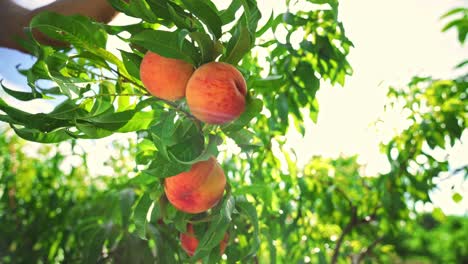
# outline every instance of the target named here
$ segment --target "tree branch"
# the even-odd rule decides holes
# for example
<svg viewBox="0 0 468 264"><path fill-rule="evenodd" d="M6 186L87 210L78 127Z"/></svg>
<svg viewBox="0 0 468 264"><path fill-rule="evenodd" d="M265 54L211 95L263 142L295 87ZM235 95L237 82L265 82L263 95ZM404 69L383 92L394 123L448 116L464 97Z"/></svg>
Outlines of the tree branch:
<svg viewBox="0 0 468 264"><path fill-rule="evenodd" d="M336 245L333 252L332 258L330 263L332 264L336 264L336 263L338 259L340 248L344 239L344 238L347 234L351 232L351 231L357 224L357 210L354 206L350 209L352 210L351 215L352 213L350 222L346 225L337 241Z"/></svg>
<svg viewBox="0 0 468 264"><path fill-rule="evenodd" d="M352 262L353 264L357 264L361 263L364 259L366 257L371 254L372 251L375 246L382 241L384 237L382 236L381 236L376 239L367 247L361 250L361 252L357 255L352 258Z"/></svg>
<svg viewBox="0 0 468 264"><path fill-rule="evenodd" d="M352 204L351 211L351 218L350 222L346 225L337 241L335 248L333 252L332 258L330 263L332 264L336 264L338 259L340 249L344 239L346 235L350 233L352 229L362 224L366 224L374 220L376 216L376 211L378 207L376 208L372 214L361 219L358 219L357 212L357 208L353 205ZM351 205L351 201L349 201L350 203Z"/></svg>

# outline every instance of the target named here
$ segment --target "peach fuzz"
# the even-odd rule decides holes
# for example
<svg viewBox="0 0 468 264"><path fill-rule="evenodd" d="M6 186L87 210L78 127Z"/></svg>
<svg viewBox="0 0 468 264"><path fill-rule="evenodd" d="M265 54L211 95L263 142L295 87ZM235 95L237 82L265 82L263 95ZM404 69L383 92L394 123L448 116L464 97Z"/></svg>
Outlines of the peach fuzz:
<svg viewBox="0 0 468 264"><path fill-rule="evenodd" d="M226 178L224 172L214 157L211 157L207 160L193 164L190 170L171 177L166 178L164 182L164 189L167 197L170 203L179 210L188 213L196 214L206 211L216 205L223 195L226 183Z"/></svg>
<svg viewBox="0 0 468 264"><path fill-rule="evenodd" d="M187 85L186 95L187 103L193 115L198 119L206 123L215 124L223 124L231 121L239 117L245 111L245 98L247 91L246 83L241 73L233 66L229 64L220 62L210 62L199 67L192 75Z"/></svg>
<svg viewBox="0 0 468 264"><path fill-rule="evenodd" d="M187 227L187 232L185 233L181 233L180 236L181 243L182 247L184 250L189 256L193 256L200 241L196 238L194 230L192 224L188 224ZM226 233L223 239L220 243L220 254L223 254L226 248L229 241L229 237L228 233Z"/></svg>
<svg viewBox="0 0 468 264"><path fill-rule="evenodd" d="M140 66L140 78L148 92L157 97L165 100L174 101L182 98L185 96L186 86L189 79L194 71L194 67L189 63L182 60L164 57L150 51L145 54Z"/></svg>

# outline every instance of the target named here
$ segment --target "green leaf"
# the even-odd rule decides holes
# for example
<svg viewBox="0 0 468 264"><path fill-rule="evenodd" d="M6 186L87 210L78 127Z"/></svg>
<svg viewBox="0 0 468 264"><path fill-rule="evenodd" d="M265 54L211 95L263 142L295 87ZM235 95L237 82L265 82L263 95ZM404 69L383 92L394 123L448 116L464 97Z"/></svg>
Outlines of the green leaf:
<svg viewBox="0 0 468 264"><path fill-rule="evenodd" d="M109 0L109 3L117 10L129 16L140 18L148 22L153 23L158 22L158 19L153 12L150 6L146 0L130 0L127 4L127 2L120 0Z"/></svg>
<svg viewBox="0 0 468 264"><path fill-rule="evenodd" d="M235 65L243 58L245 54L249 52L251 48L251 36L248 27L244 25L240 24L235 29L233 35L227 44L226 49L226 55L221 58L221 62L222 61Z"/></svg>
<svg viewBox="0 0 468 264"><path fill-rule="evenodd" d="M162 56L170 58L180 59L188 62L195 65L196 57L196 50L194 46L185 39L181 48L179 44L179 35L177 31L173 32L157 30L145 30L131 37L130 41Z"/></svg>
<svg viewBox="0 0 468 264"><path fill-rule="evenodd" d="M136 110L128 110L120 112L112 113L112 112L101 115L85 119L97 127L105 129L111 131L120 132L122 133L147 129L149 127L154 123L157 116L157 112L153 111L143 112Z"/></svg>
<svg viewBox="0 0 468 264"><path fill-rule="evenodd" d="M456 69L459 69L464 67L468 65L468 60L465 60L455 66Z"/></svg>
<svg viewBox="0 0 468 264"><path fill-rule="evenodd" d="M233 131L226 133L227 136L233 139L238 146L244 151L246 151L254 149L258 149L258 148L263 146L261 140L257 137L255 133L246 129L240 129L242 130Z"/></svg>
<svg viewBox="0 0 468 264"><path fill-rule="evenodd" d="M203 64L214 60L217 55L216 52L214 43L208 35L204 33L198 32L192 32L188 35L198 44L198 49L200 50L201 58L200 64Z"/></svg>
<svg viewBox="0 0 468 264"><path fill-rule="evenodd" d="M197 247L195 253L192 258L194 260L201 258L208 255L212 249L218 246L223 239L226 232L232 220L232 214L235 208L236 200L228 193L220 206L220 210L219 214L215 216L209 224L209 226L202 238L201 238Z"/></svg>
<svg viewBox="0 0 468 264"><path fill-rule="evenodd" d="M157 178L145 173L141 173L136 176L130 179L129 181L129 185L134 186L134 185L138 186L142 188L148 187L154 183L158 180Z"/></svg>
<svg viewBox="0 0 468 264"><path fill-rule="evenodd" d="M192 215L187 213L182 212L178 210L176 213L176 215L174 221L174 225L178 231L182 233L186 232L187 226L187 220L189 220Z"/></svg>
<svg viewBox="0 0 468 264"><path fill-rule="evenodd" d="M85 134L76 137L84 138L97 139L107 137L113 134L113 132L102 128L97 127L93 124L85 122L77 122L75 125L78 130L83 133Z"/></svg>
<svg viewBox="0 0 468 264"><path fill-rule="evenodd" d="M192 31L197 27L203 30L203 27L201 23L195 18L189 14L184 11L181 7L172 2L168 2L167 5L167 9L170 16L170 20L175 24L177 28Z"/></svg>
<svg viewBox="0 0 468 264"><path fill-rule="evenodd" d="M139 70L142 59L141 57L134 53L130 53L122 50L120 50L122 57L123 63L129 74L136 78L140 79L140 70Z"/></svg>
<svg viewBox="0 0 468 264"><path fill-rule="evenodd" d="M278 112L278 116L280 119L282 124L286 124L286 126L289 122L288 121L289 110L288 112L288 99L285 94L281 93L280 93L276 99L276 107Z"/></svg>
<svg viewBox="0 0 468 264"><path fill-rule="evenodd" d="M259 21L261 17L261 13L259 9L258 8L256 0L242 0L242 2L244 9L244 14L251 37L251 45L253 46L254 44L257 26L258 26L258 21Z"/></svg>
<svg viewBox="0 0 468 264"><path fill-rule="evenodd" d="M220 18L217 14L219 10L216 10L214 5L210 5L206 4L202 1L196 0L181 0L190 12L199 18L208 28L212 32L216 39L220 38L222 34L221 28L222 22Z"/></svg>
<svg viewBox="0 0 468 264"><path fill-rule="evenodd" d="M315 98L316 93L320 87L320 83L319 79L315 76L313 68L311 64L305 61L301 61L297 66L295 72L294 70L294 75L298 77L300 79L302 86L308 91L305 91L310 102L311 101Z"/></svg>
<svg viewBox="0 0 468 264"><path fill-rule="evenodd" d="M188 131L182 135L177 135L177 143L167 148L170 157L175 157L177 161L190 162L196 159L200 156L204 149L204 138L198 129L193 123L194 122L189 121L190 126ZM183 128L179 125L177 129L179 132Z"/></svg>
<svg viewBox="0 0 468 264"><path fill-rule="evenodd" d="M441 208L434 208L432 214L432 215L436 220L440 222L444 222L446 218L446 217Z"/></svg>
<svg viewBox="0 0 468 264"><path fill-rule="evenodd" d="M120 190L119 196L122 221L123 228L127 228L129 224L130 216L132 212L132 206L135 200L135 192L131 189L128 188L121 191Z"/></svg>
<svg viewBox="0 0 468 264"><path fill-rule="evenodd" d="M454 193L452 196L452 200L456 203L459 203L463 198L463 196L458 193Z"/></svg>
<svg viewBox="0 0 468 264"><path fill-rule="evenodd" d="M167 147L175 144L177 141L174 135L176 126L174 120L176 116L175 110L174 111L166 112L162 113L160 117L159 122L154 125L150 127L150 131L152 140L159 152L166 160L170 160L169 156L167 152Z"/></svg>
<svg viewBox="0 0 468 264"><path fill-rule="evenodd" d="M56 143L64 141L73 138L67 133L66 129L61 129L50 132L42 132L38 130L34 129L26 128L17 128L13 126L12 126L16 134L22 138L30 141L42 143Z"/></svg>
<svg viewBox="0 0 468 264"><path fill-rule="evenodd" d="M459 13L462 13L463 14L468 12L468 8L463 7L460 7L452 9L443 15L442 14L441 19L445 18L452 15Z"/></svg>
<svg viewBox="0 0 468 264"><path fill-rule="evenodd" d="M272 200L273 195L271 187L265 184L253 184L251 185L246 185L238 187L235 191L235 194L238 195L250 194L257 198L268 206L268 207L271 206Z"/></svg>
<svg viewBox="0 0 468 264"><path fill-rule="evenodd" d="M156 122L159 116L159 112L157 111L150 111L144 112L137 110L127 110L130 111L134 111L136 112L129 121L124 124L125 125L116 130L116 132L125 133L129 132L145 130L147 129ZM124 111L122 112L118 112L121 113L126 112Z"/></svg>
<svg viewBox="0 0 468 264"><path fill-rule="evenodd" d="M58 128L70 126L70 124L68 121L56 119L48 116L48 115L41 113L36 114L32 114L19 110L8 105L4 100L0 98L0 110L4 111L11 119L15 121L15 124L20 124L28 128L35 129L44 132L50 132Z"/></svg>
<svg viewBox="0 0 468 264"><path fill-rule="evenodd" d="M222 139L219 136L215 135L209 135L208 145L206 147L202 153L197 157L191 160L187 161L178 159L174 154L170 152L169 155L171 159L176 161L181 164L188 165L194 164L194 163L207 160L208 159L212 156L217 156L218 152L217 146L222 143Z"/></svg>
<svg viewBox="0 0 468 264"><path fill-rule="evenodd" d="M145 193L139 200L134 210L133 220L135 225L135 231L140 238L143 239L147 239L146 235L147 231L148 220L147 218L148 212L153 202L150 197L149 193Z"/></svg>
<svg viewBox="0 0 468 264"><path fill-rule="evenodd" d="M269 75L268 77L262 78L253 79L250 85L249 86L254 88L256 91L261 89L263 91L267 91L276 90L280 87L285 84L285 79L283 75Z"/></svg>
<svg viewBox="0 0 468 264"><path fill-rule="evenodd" d="M87 17L78 15L72 16L67 16L56 13L45 11L47 12L42 12L37 15L31 20L30 25L32 28L36 28L51 38L62 41L68 42L79 47L94 47L105 48L107 40L107 34L99 24L92 21Z"/></svg>
<svg viewBox="0 0 468 264"><path fill-rule="evenodd" d="M29 101L35 99L50 99L50 97L48 97L42 94L37 91L33 90L32 92L27 92L12 90L3 85L3 80L0 80L0 85L5 92L11 96L19 100L24 101Z"/></svg>
<svg viewBox="0 0 468 264"><path fill-rule="evenodd" d="M239 0L233 0L227 9L220 11L220 17L223 24L224 25L228 24L233 21L235 20L235 15L242 5L242 2Z"/></svg>
<svg viewBox="0 0 468 264"><path fill-rule="evenodd" d="M163 155L159 150L154 156L151 163L149 168L143 171L145 173L155 177L161 179L177 175L178 174L190 170L191 165L187 164L182 164L167 159Z"/></svg>
<svg viewBox="0 0 468 264"><path fill-rule="evenodd" d="M105 226L101 226L103 227L98 227L97 229L91 237L89 241L91 242L87 245L87 250L83 253L85 253L85 258L84 262L87 263L97 263L102 254L102 250L104 243L108 236L110 232L110 230Z"/></svg>
<svg viewBox="0 0 468 264"><path fill-rule="evenodd" d="M273 26L276 21L275 20L274 13L272 10L269 20L256 32L256 36L257 38L260 37L266 32L273 27Z"/></svg>
<svg viewBox="0 0 468 264"><path fill-rule="evenodd" d="M236 196L236 207L240 213L242 215L246 216L246 217L251 223L253 227L253 242L250 247L249 253L245 256L244 255L244 260L248 259L256 254L260 246L259 231L259 222L256 209L253 205L249 203L243 198L237 198Z"/></svg>
<svg viewBox="0 0 468 264"><path fill-rule="evenodd" d="M77 58L81 58L86 59L95 64L95 66L99 66L106 69L110 69L110 68L106 61L101 57L91 52L87 51L83 51L78 54L69 56L70 60Z"/></svg>

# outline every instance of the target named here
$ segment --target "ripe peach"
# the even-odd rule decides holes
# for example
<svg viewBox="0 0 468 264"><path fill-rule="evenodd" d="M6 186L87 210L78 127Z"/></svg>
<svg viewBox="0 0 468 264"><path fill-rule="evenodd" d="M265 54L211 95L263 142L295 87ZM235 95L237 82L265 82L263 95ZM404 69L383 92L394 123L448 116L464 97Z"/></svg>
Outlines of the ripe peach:
<svg viewBox="0 0 468 264"><path fill-rule="evenodd" d="M213 156L207 160L193 164L190 170L171 177L166 178L164 184L164 189L169 202L181 211L194 214L203 212L215 206L222 197L226 183L226 178L222 169Z"/></svg>
<svg viewBox="0 0 468 264"><path fill-rule="evenodd" d="M194 67L189 63L182 60L164 57L150 51L145 54L140 66L140 78L147 90L153 95L159 98L172 101L180 99L184 97L187 83L190 77L194 71Z"/></svg>
<svg viewBox="0 0 468 264"><path fill-rule="evenodd" d="M186 233L182 233L181 232L180 237L182 248L186 251L189 256L193 256L195 251L198 246L199 240L196 238L194 230L192 224L188 224L187 227L187 231ZM226 248L229 241L229 236L226 232L223 239L220 243L220 254L223 254Z"/></svg>
<svg viewBox="0 0 468 264"><path fill-rule="evenodd" d="M223 124L231 121L239 117L245 109L245 98L247 90L245 80L240 72L233 66L229 64L220 62L210 62L199 67L192 75L187 85L186 96L188 105L193 115L200 120L206 123L215 124Z"/></svg>

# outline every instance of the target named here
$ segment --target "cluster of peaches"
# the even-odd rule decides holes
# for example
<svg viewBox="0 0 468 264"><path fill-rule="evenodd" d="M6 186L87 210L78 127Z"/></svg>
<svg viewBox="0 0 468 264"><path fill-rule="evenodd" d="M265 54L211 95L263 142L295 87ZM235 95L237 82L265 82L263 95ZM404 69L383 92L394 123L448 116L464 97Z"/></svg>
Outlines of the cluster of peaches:
<svg viewBox="0 0 468 264"><path fill-rule="evenodd" d="M167 58L149 51L142 60L140 68L140 77L148 92L159 98L170 101L186 98L187 104L193 116L205 123L212 124L223 124L237 119L243 112L245 108L245 98L247 91L245 80L240 72L232 65L220 62L209 62L196 69L189 63L182 60ZM221 167L213 156L207 160L193 164L190 170L165 179L164 184L164 189L169 202L180 211L193 214L204 212L215 206L223 196L226 183L226 177ZM180 235L182 247L191 257L194 253L199 242L195 235L193 227L190 223L187 227L187 232ZM220 245L221 253L223 253L228 241L227 233Z"/></svg>

